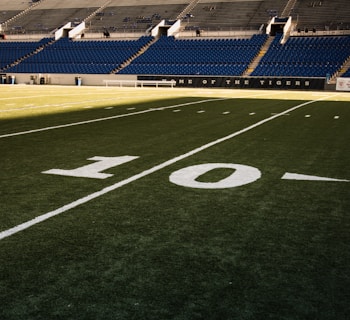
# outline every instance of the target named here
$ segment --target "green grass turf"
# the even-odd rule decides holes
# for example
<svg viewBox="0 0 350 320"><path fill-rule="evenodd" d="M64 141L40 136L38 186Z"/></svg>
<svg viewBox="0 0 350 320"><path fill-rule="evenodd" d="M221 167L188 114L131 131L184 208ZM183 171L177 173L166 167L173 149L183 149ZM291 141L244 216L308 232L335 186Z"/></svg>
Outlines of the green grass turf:
<svg viewBox="0 0 350 320"><path fill-rule="evenodd" d="M324 97L325 101L309 104L228 140L204 150L39 224L0 240L0 319L269 319L347 319L349 314L350 278L349 272L350 252L350 184L345 182L298 181L281 179L285 172L289 172L350 180L349 122L350 118L349 95L345 93L327 93L221 90L145 89L32 86L3 86L0 101L0 164L0 232L63 206L211 142L248 127L297 105ZM260 180L240 187L208 190L180 186L169 182L170 173L185 167L205 163L235 163L257 168L263 173ZM140 156L135 160L104 171L114 176L104 180L47 175L41 172L54 168L72 169L92 163L86 159L96 156L113 157L125 155ZM103 121L12 136L7 134L145 111L168 106L172 107ZM217 168L197 179L203 182L215 182L231 174L232 170ZM197 104L189 104L209 99L213 101Z"/></svg>

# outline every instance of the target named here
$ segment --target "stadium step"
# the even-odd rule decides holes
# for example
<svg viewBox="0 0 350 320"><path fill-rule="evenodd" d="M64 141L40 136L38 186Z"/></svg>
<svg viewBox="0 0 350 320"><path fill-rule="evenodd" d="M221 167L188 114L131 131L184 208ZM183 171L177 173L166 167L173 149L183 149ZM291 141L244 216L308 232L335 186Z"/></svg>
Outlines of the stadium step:
<svg viewBox="0 0 350 320"><path fill-rule="evenodd" d="M84 19L84 21L86 24L90 21L100 12L101 12L110 4L111 0L107 0L104 4L95 11L89 15L89 16Z"/></svg>
<svg viewBox="0 0 350 320"><path fill-rule="evenodd" d="M336 79L339 77L340 77L350 69L350 55L342 66L339 71L332 75L332 76L329 81L330 84L332 84L336 83Z"/></svg>
<svg viewBox="0 0 350 320"><path fill-rule="evenodd" d="M47 42L41 45L37 48L34 51L30 52L14 61L10 64L1 69L1 71L6 71L6 70L19 64L25 60L29 58L43 50L47 47L57 41L54 39L52 39Z"/></svg>
<svg viewBox="0 0 350 320"><path fill-rule="evenodd" d="M117 73L121 70L128 66L134 60L141 55L151 46L159 39L154 38L145 45L135 54L131 57L125 61L119 66L115 69L110 72L112 74Z"/></svg>
<svg viewBox="0 0 350 320"><path fill-rule="evenodd" d="M198 3L201 0L192 0L188 5L177 17L177 19L181 19L191 12Z"/></svg>
<svg viewBox="0 0 350 320"><path fill-rule="evenodd" d="M262 58L266 53L274 38L274 37L269 36L268 38L255 58L250 64L244 73L244 76L248 76L252 73L259 63Z"/></svg>
<svg viewBox="0 0 350 320"><path fill-rule="evenodd" d="M31 9L33 9L46 0L39 0L41 1L33 2L32 2L30 6L26 9L20 12L19 13L8 20L4 22L2 22L2 25L6 26L7 29L9 29L12 23L13 23L19 18L27 14L33 10Z"/></svg>
<svg viewBox="0 0 350 320"><path fill-rule="evenodd" d="M297 1L298 0L289 0L286 5L283 11L282 12L281 17L286 17L290 16L293 11L294 8Z"/></svg>

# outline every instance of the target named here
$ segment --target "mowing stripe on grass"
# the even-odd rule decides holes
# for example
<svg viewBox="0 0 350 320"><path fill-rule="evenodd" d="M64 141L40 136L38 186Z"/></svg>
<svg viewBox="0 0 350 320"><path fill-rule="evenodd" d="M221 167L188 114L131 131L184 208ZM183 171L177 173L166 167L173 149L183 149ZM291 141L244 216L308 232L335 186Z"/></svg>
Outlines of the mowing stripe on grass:
<svg viewBox="0 0 350 320"><path fill-rule="evenodd" d="M59 104L43 105L39 106L31 105L26 105L25 107L15 108L0 110L0 113L8 113L16 111L24 111L28 110L41 109L51 107L65 107L73 105L78 105L86 103L92 103L110 101L115 101L119 99L113 98L104 98L106 99L90 100L74 102L67 102Z"/></svg>
<svg viewBox="0 0 350 320"><path fill-rule="evenodd" d="M88 124L98 122L121 118L136 115L157 111L185 106L199 104L208 102L228 100L233 98L216 98L214 99L209 99L198 101L185 103L169 106L149 109L140 111L118 115L100 118L71 123L60 125L42 128L24 131L0 135L0 139L5 138L22 135L26 135L28 134L46 131L63 128Z"/></svg>
<svg viewBox="0 0 350 320"><path fill-rule="evenodd" d="M96 122L105 121L125 117L146 113L154 111L162 110L191 105L199 104L208 102L219 101L223 100L236 99L231 97L226 97L224 98L219 98L209 99L198 101L180 104L164 107L155 108L151 108L146 110L136 112L113 116L106 117L77 122L48 127L12 133L0 135L0 139L3 138L7 138L15 136L23 135L40 132L58 129L65 128L73 126L83 125ZM259 93L259 94L250 95L249 97L262 97L271 94L269 93L262 93L264 94ZM127 110L133 110L136 108L127 108ZM80 104L80 102L76 103L70 103L72 104ZM105 99L108 100L114 100L112 99ZM100 101L99 99L94 101ZM64 105L68 103L63 104Z"/></svg>
<svg viewBox="0 0 350 320"><path fill-rule="evenodd" d="M91 194L72 202L57 209L41 215L35 218L4 231L0 232L0 240L20 232L48 219L63 213L79 206L106 194L130 183L140 179L167 167L175 163L198 153L211 147L231 139L242 134L258 127L277 118L310 104L326 99L332 96L328 96L314 100L308 101L288 109L278 114L269 117L238 131L208 143L181 155L157 165L133 176L109 186Z"/></svg>

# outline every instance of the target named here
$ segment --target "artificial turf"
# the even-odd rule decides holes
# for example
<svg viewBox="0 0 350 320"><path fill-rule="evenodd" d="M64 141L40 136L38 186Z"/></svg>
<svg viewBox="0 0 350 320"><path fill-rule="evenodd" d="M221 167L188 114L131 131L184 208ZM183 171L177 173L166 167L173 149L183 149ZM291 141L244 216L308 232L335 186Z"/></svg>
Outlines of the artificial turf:
<svg viewBox="0 0 350 320"><path fill-rule="evenodd" d="M13 227L143 173L147 174L40 223L0 240L0 319L289 319L347 319L349 312L350 281L349 276L350 184L346 182L283 180L282 176L287 172L350 180L349 122L350 118L349 95L342 93L324 93L222 90L136 89L35 86L4 86L0 118L0 200L0 225L3 232ZM261 178L244 186L221 189L202 189L177 185L169 181L170 174L185 167L209 163L241 164L260 170ZM125 155L138 156L135 160L103 171L114 175L104 180L43 174L46 170L57 168L70 170L92 163L88 159L95 156L116 157ZM234 170L218 168L201 175L196 181L213 183L233 174ZM250 127L241 134L184 157L149 173L147 171L209 143ZM291 108L321 98L283 115L278 115ZM255 127L258 122L272 119Z"/></svg>

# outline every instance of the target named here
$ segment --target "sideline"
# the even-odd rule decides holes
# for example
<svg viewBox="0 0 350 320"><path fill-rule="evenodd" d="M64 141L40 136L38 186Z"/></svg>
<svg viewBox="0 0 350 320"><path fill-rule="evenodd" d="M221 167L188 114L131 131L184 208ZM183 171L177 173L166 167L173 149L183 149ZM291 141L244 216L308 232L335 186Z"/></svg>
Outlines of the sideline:
<svg viewBox="0 0 350 320"><path fill-rule="evenodd" d="M0 232L0 240L15 234L31 227L39 223L58 215L77 207L99 197L104 195L121 187L158 171L175 163L198 153L211 147L231 139L284 115L291 112L313 103L324 100L330 97L331 96L322 97L316 100L308 101L288 109L280 113L267 118L245 128L201 146L174 158L166 161L142 172L116 183L84 197L74 201L55 210L48 212L28 221L7 230Z"/></svg>

